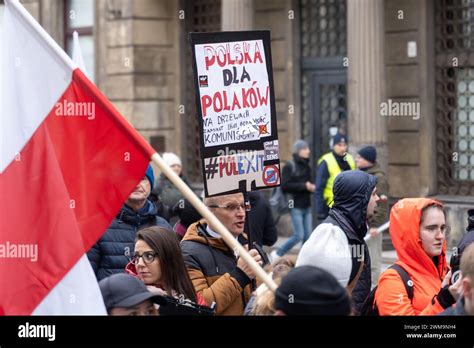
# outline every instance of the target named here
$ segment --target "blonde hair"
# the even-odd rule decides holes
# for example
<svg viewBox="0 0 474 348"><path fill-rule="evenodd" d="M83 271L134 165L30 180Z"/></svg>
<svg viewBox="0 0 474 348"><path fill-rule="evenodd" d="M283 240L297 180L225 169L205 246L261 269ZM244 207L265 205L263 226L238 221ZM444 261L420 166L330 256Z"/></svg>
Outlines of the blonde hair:
<svg viewBox="0 0 474 348"><path fill-rule="evenodd" d="M259 316L271 316L275 314L276 310L274 305L275 303L275 296L273 292L263 283L256 291L257 292L253 308L252 309L252 315ZM281 278L275 279L275 281L279 286L281 282Z"/></svg>
<svg viewBox="0 0 474 348"><path fill-rule="evenodd" d="M274 306L275 302L275 296L273 292L263 283L256 291L256 296L254 304L252 311L252 314L258 316L271 316L275 314L276 310ZM296 261L296 256L287 255L289 256L284 256L277 260L273 265L273 270L272 277L276 284L280 285L281 281L295 265Z"/></svg>
<svg viewBox="0 0 474 348"><path fill-rule="evenodd" d="M297 256L295 255L286 255L280 258L272 264L273 272L273 278L282 277L284 277L289 271L290 270L295 267Z"/></svg>

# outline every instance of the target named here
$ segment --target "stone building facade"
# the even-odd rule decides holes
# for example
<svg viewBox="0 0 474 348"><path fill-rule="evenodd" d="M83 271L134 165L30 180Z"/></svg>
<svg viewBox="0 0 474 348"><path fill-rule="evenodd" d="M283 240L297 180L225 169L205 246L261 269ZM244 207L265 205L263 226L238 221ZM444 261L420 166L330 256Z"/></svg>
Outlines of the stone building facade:
<svg viewBox="0 0 474 348"><path fill-rule="evenodd" d="M466 224L466 210L474 207L474 0L133 0L21 0L56 41L68 50L72 30L77 29L84 41L90 74L100 88L129 121L145 136L158 151L173 151L183 158L185 173L195 182L200 182L199 141L195 111L190 52L187 35L191 31L271 29L277 117L282 160L290 159L293 140L304 138L310 142L313 154L313 167L320 155L329 149L331 135L336 131L348 133L352 154L365 144L376 144L380 160L388 175L392 203L402 197L425 196L437 197L447 204L448 217L452 230L449 240L452 245L458 240ZM382 105L388 108L388 115L382 116Z"/></svg>

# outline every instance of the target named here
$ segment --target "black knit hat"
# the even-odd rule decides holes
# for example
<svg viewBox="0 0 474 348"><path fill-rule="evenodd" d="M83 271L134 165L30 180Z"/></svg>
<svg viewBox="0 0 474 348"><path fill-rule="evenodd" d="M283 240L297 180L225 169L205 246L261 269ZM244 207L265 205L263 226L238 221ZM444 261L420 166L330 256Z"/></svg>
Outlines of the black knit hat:
<svg viewBox="0 0 474 348"><path fill-rule="evenodd" d="M335 145L343 142L347 144L348 143L348 139L347 135L341 134L342 133L338 133L334 136L333 141L333 145Z"/></svg>
<svg viewBox="0 0 474 348"><path fill-rule="evenodd" d="M283 278L281 284L276 291L275 296L275 309L283 311L287 315L337 315L346 316L351 313L351 303L346 289L341 286L334 276L321 268L310 266L301 266L293 269Z"/></svg>
<svg viewBox="0 0 474 348"><path fill-rule="evenodd" d="M377 155L376 148L372 146L367 146L362 148L361 148L358 153L361 157L368 161L372 163L375 163L377 158Z"/></svg>

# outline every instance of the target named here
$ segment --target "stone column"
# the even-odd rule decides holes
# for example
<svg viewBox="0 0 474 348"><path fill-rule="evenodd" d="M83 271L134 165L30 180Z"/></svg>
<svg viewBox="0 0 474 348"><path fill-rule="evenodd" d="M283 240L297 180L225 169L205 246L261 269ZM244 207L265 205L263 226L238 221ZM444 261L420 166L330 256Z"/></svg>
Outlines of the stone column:
<svg viewBox="0 0 474 348"><path fill-rule="evenodd" d="M40 0L24 0L26 1L21 1L22 4L25 8L37 21L41 23L40 2Z"/></svg>
<svg viewBox="0 0 474 348"><path fill-rule="evenodd" d="M348 113L350 152L354 154L364 145L369 144L377 146L378 160L384 169L387 170L387 133L386 118L380 115L380 105L385 99L384 48L384 13L383 8L384 0L347 0L347 35L349 64L348 69Z"/></svg>
<svg viewBox="0 0 474 348"><path fill-rule="evenodd" d="M40 4L40 10L41 24L44 29L50 34L55 41L65 49L64 44L64 13L65 3L61 1L49 0L42 0Z"/></svg>
<svg viewBox="0 0 474 348"><path fill-rule="evenodd" d="M178 50L179 14L178 1L160 0L127 0L115 1L101 0L96 2L98 11L96 21L97 27L99 83L109 99L143 136L153 144L154 141L164 141L164 150L180 153L179 143L175 141L179 131L179 107L176 87L178 82L179 62Z"/></svg>
<svg viewBox="0 0 474 348"><path fill-rule="evenodd" d="M222 16L221 23L222 27L222 31L230 31L249 30L253 29L254 21L253 14L254 16L254 9L253 0L222 0L222 8L221 12Z"/></svg>

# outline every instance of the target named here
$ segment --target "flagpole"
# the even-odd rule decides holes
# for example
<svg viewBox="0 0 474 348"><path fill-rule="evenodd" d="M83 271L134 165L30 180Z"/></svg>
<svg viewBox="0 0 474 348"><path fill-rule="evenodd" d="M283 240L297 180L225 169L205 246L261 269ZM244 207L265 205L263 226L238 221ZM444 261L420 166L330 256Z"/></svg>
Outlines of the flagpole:
<svg viewBox="0 0 474 348"><path fill-rule="evenodd" d="M255 273L272 291L276 291L277 285L273 280L263 269L237 241L225 227L191 190L182 180L178 175L177 176L156 152L150 158L180 191L184 196L216 230L222 237L228 246L238 251L239 254ZM64 51L49 35L34 18L23 6L18 0L5 0L5 4L11 11L15 11L22 20L24 20L25 24L31 28L32 35L39 36L46 44L53 54L52 56L57 58L59 62L65 67L65 71L70 72L78 67Z"/></svg>
<svg viewBox="0 0 474 348"><path fill-rule="evenodd" d="M222 237L228 246L235 250L237 250L239 254L261 280L274 292L276 291L277 285L273 280L243 247L236 239L208 208L184 182L163 160L159 154L157 153L152 155L151 159L158 167L193 206L198 210L201 215Z"/></svg>
<svg viewBox="0 0 474 348"><path fill-rule="evenodd" d="M32 29L30 34L38 36L47 44L47 47L55 54L52 56L59 58L58 61L67 69L64 69L68 72L75 70L77 67L75 63L72 60L64 51L51 37L41 26L36 20L23 6L18 0L5 0L5 4L10 10L14 11L18 14L18 18L20 18Z"/></svg>

